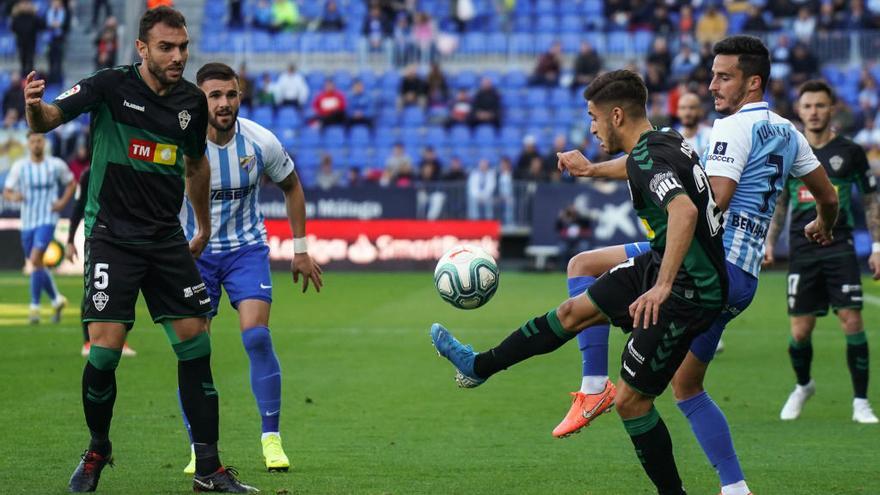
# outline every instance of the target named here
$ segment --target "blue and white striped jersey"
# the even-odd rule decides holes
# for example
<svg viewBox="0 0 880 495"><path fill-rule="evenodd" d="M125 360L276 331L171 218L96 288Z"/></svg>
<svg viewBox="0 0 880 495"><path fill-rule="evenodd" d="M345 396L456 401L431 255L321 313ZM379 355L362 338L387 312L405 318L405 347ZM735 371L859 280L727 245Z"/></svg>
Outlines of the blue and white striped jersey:
<svg viewBox="0 0 880 495"><path fill-rule="evenodd" d="M703 161L708 175L727 177L738 183L725 215L724 247L727 252L727 260L755 276L759 273L764 251L764 244L770 221L774 213L776 200L788 175L799 177L804 176L820 166L806 139L789 121L771 111L767 102L745 104L739 112L715 121L710 139L711 147L706 150Z"/></svg>
<svg viewBox="0 0 880 495"><path fill-rule="evenodd" d="M37 163L32 162L28 156L15 162L6 178L4 187L17 191L22 194L23 198L21 213L22 230L28 230L45 225L55 225L59 219L59 212L52 212L52 205L59 197L61 189L69 184L74 178L72 173L64 161L56 157L46 155L42 161Z"/></svg>
<svg viewBox="0 0 880 495"><path fill-rule="evenodd" d="M265 243L266 232L258 201L260 180L264 173L274 182L280 182L294 170L294 163L275 136L267 129L248 119L237 118L235 137L222 147L208 140L207 154L211 169L211 184L210 199L212 234L206 249L207 252L233 251L244 245ZM180 219L188 240L197 232L194 214L190 201L185 197Z"/></svg>

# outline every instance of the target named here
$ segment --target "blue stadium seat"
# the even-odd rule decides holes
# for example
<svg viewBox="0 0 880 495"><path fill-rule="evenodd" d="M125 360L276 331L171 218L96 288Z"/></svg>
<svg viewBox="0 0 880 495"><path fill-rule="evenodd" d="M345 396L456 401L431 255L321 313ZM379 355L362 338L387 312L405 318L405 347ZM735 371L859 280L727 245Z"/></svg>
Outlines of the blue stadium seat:
<svg viewBox="0 0 880 495"><path fill-rule="evenodd" d="M341 69L334 72L333 79L338 89L344 92L348 91L352 85L353 77L348 70Z"/></svg>
<svg viewBox="0 0 880 495"><path fill-rule="evenodd" d="M250 107L242 105L239 109L239 117L247 119L251 119L250 115L251 111ZM1 92L3 87L4 89L4 85L0 82L0 90Z"/></svg>
<svg viewBox="0 0 880 495"><path fill-rule="evenodd" d="M541 106L537 106L532 108L529 114L529 124L536 126L547 126L553 124L553 117L550 111L545 107Z"/></svg>
<svg viewBox="0 0 880 495"><path fill-rule="evenodd" d="M506 53L508 48L508 35L500 32L490 32L487 37L486 42L486 52L491 53Z"/></svg>
<svg viewBox="0 0 880 495"><path fill-rule="evenodd" d="M466 54L475 54L484 53L487 48L487 37L485 34L477 32L467 32L461 39L459 47L459 52Z"/></svg>
<svg viewBox="0 0 880 495"><path fill-rule="evenodd" d="M507 88L524 88L527 84L528 77L523 71L517 70L511 70L504 75L503 86Z"/></svg>
<svg viewBox="0 0 880 495"><path fill-rule="evenodd" d="M646 55L650 50L654 38L654 34L650 32L646 31L638 31L633 38L634 48L635 52L640 55Z"/></svg>
<svg viewBox="0 0 880 495"><path fill-rule="evenodd" d="M539 15L556 15L558 11L558 3L576 3L572 0L560 2L556 0L536 0L534 3L534 12Z"/></svg>
<svg viewBox="0 0 880 495"><path fill-rule="evenodd" d="M514 31L520 33L531 33L533 28L534 23L534 19L529 15L518 15L514 18L513 27Z"/></svg>
<svg viewBox="0 0 880 495"><path fill-rule="evenodd" d="M281 128L274 131L275 134L278 138L282 146L286 150L293 150L297 146L296 133L295 129L289 128Z"/></svg>
<svg viewBox="0 0 880 495"><path fill-rule="evenodd" d="M378 85L378 79L375 73L372 70L366 69L360 71L357 76L364 84L366 90L369 91L376 88Z"/></svg>
<svg viewBox="0 0 880 495"><path fill-rule="evenodd" d="M405 128L420 127L425 125L425 114L423 109L419 106L412 106L404 108L401 118L401 123Z"/></svg>
<svg viewBox="0 0 880 495"><path fill-rule="evenodd" d="M574 54L578 52L582 38L581 34L577 33L564 33L558 37L559 39L564 53Z"/></svg>
<svg viewBox="0 0 880 495"><path fill-rule="evenodd" d="M267 106L255 107L252 113L252 120L266 127L274 127L274 112L272 108Z"/></svg>
<svg viewBox="0 0 880 495"><path fill-rule="evenodd" d="M300 33L300 38L301 50L307 53L329 51L324 49L324 45L322 35L314 32L307 32Z"/></svg>
<svg viewBox="0 0 880 495"><path fill-rule="evenodd" d="M547 89L542 87L534 87L528 89L526 93L526 100L529 106L534 107L541 106L545 106L547 102Z"/></svg>
<svg viewBox="0 0 880 495"><path fill-rule="evenodd" d="M205 2L205 10L204 15L209 19L223 19L227 15L226 6L226 2Z"/></svg>
<svg viewBox="0 0 880 495"><path fill-rule="evenodd" d="M483 124L476 127L474 131L473 141L481 147L494 147L497 141L497 137L494 126Z"/></svg>
<svg viewBox="0 0 880 495"><path fill-rule="evenodd" d="M508 123L511 125L520 125L528 123L528 115L527 111L523 108L519 107L511 107L509 106L505 108L504 117L504 122Z"/></svg>
<svg viewBox="0 0 880 495"><path fill-rule="evenodd" d="M306 74L305 77L308 86L312 94L321 89L326 78L325 74L321 71L311 71Z"/></svg>
<svg viewBox="0 0 880 495"><path fill-rule="evenodd" d="M393 106L386 106L382 107L378 115L377 124L380 127L391 127L397 125L399 121L399 114ZM376 135L382 135L387 133L380 132Z"/></svg>
<svg viewBox="0 0 880 495"><path fill-rule="evenodd" d="M539 15L535 24L535 33L555 33L558 27L559 23L557 17L552 15Z"/></svg>
<svg viewBox="0 0 880 495"><path fill-rule="evenodd" d="M276 116L275 121L276 126L291 128L298 128L303 124L299 111L292 107L286 106L279 109Z"/></svg>
<svg viewBox="0 0 880 495"><path fill-rule="evenodd" d="M272 51L275 49L272 41L272 37L269 33L256 31L250 33L250 41L249 48L256 53L264 53Z"/></svg>
<svg viewBox="0 0 880 495"><path fill-rule="evenodd" d="M322 136L322 144L325 148L336 149L343 147L346 143L344 128L337 125L332 125L323 129Z"/></svg>
<svg viewBox="0 0 880 495"><path fill-rule="evenodd" d="M298 142L300 146L305 147L316 147L320 145L321 141L321 135L320 131L315 128L311 127L304 127L300 129L298 137Z"/></svg>
<svg viewBox="0 0 880 495"><path fill-rule="evenodd" d="M363 148L370 146L372 143L372 138L368 127L364 125L354 125L349 132L349 139L352 146Z"/></svg>
<svg viewBox="0 0 880 495"><path fill-rule="evenodd" d="M627 49L630 43L630 34L623 32L612 32L608 33L606 51L615 54L623 54Z"/></svg>
<svg viewBox="0 0 880 495"><path fill-rule="evenodd" d="M406 148L417 148L421 146L423 142L422 134L418 128L414 127L408 127L404 126L399 137L400 140Z"/></svg>
<svg viewBox="0 0 880 495"><path fill-rule="evenodd" d="M534 36L528 33L514 33L509 38L509 48L512 53L517 55L526 54L532 54L536 53Z"/></svg>
<svg viewBox="0 0 880 495"><path fill-rule="evenodd" d="M567 88L558 87L550 90L549 101L550 105L554 107L571 105L572 101L571 95L571 91Z"/></svg>
<svg viewBox="0 0 880 495"><path fill-rule="evenodd" d="M275 35L273 39L273 43L275 47L275 51L285 53L298 52L300 49L299 37L293 33L285 32L280 32Z"/></svg>
<svg viewBox="0 0 880 495"><path fill-rule="evenodd" d="M583 24L582 19L578 16L565 16L561 18L561 22L559 28L562 32L567 33L580 33L583 29Z"/></svg>
<svg viewBox="0 0 880 495"><path fill-rule="evenodd" d="M446 131L441 127L429 127L425 136L424 143L425 145L429 145L437 149L446 146L447 142L447 138Z"/></svg>
<svg viewBox="0 0 880 495"><path fill-rule="evenodd" d="M452 127L450 131L449 138L450 143L454 146L469 146L472 141L470 130L465 126L461 125L457 125Z"/></svg>
<svg viewBox="0 0 880 495"><path fill-rule="evenodd" d="M465 89L470 90L475 89L478 85L478 78L475 72L470 70L463 70L456 74L453 85L457 89Z"/></svg>

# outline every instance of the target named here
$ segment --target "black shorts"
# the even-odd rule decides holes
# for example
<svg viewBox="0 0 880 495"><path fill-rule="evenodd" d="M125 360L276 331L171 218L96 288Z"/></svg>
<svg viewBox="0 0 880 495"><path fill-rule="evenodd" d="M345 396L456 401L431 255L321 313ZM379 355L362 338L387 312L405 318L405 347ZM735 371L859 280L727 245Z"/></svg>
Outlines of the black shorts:
<svg viewBox="0 0 880 495"><path fill-rule="evenodd" d="M164 241L141 244L123 244L103 239L86 239L85 249L84 294L82 313L83 322L98 321L121 322L130 330L135 320L135 308L139 289L143 294L154 323L169 319L206 316L211 310L211 301L182 233Z"/></svg>
<svg viewBox="0 0 880 495"><path fill-rule="evenodd" d="M861 276L857 257L854 251L843 253L837 253L833 256L815 258L807 262L799 262L796 258L790 263L787 284L788 314L792 316L807 315L823 316L827 314L829 305L835 311L846 308L861 310L863 305L862 297Z"/></svg>
<svg viewBox="0 0 880 495"><path fill-rule="evenodd" d="M634 389L647 396L659 396L666 388L688 351L694 338L707 330L721 312L721 308L705 308L672 294L661 307L657 324L645 329L633 327L633 321L629 314L629 305L654 285L660 265L661 258L658 253L651 251L621 263L598 279L589 289L587 295L612 324L631 334L622 353L620 377Z"/></svg>

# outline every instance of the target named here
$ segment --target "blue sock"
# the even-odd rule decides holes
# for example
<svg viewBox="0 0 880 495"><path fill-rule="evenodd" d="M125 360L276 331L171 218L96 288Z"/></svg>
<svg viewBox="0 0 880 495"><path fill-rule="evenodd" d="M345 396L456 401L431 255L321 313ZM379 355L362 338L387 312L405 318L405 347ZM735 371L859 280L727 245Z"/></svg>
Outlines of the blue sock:
<svg viewBox="0 0 880 495"><path fill-rule="evenodd" d="M39 270L33 270L30 276L30 282L31 304L33 306L39 306L40 300L42 281Z"/></svg>
<svg viewBox="0 0 880 495"><path fill-rule="evenodd" d="M273 348L269 328L262 326L245 329L241 335L244 346L250 360L250 375L252 388L262 420L262 432L278 432L281 404L281 369Z"/></svg>
<svg viewBox="0 0 880 495"><path fill-rule="evenodd" d="M180 395L179 387L177 390L178 404L180 408L181 416L186 430L190 440L190 444L193 444L193 440L191 426L183 407Z"/></svg>
<svg viewBox="0 0 880 495"><path fill-rule="evenodd" d="M57 295L57 291L55 287L54 281L49 270L45 268L39 270L39 276L41 280L41 289L46 291L53 303Z"/></svg>
<svg viewBox="0 0 880 495"><path fill-rule="evenodd" d="M677 403L678 407L686 416L696 437L709 461L718 472L722 487L745 479L737 457L726 418L721 410L705 391L691 398Z"/></svg>
<svg viewBox="0 0 880 495"><path fill-rule="evenodd" d="M608 376L608 349L609 327L608 323L586 328L577 335L578 344L582 354L583 376ZM568 289L570 297L581 296L597 279L588 275L583 277L572 277L568 279Z"/></svg>

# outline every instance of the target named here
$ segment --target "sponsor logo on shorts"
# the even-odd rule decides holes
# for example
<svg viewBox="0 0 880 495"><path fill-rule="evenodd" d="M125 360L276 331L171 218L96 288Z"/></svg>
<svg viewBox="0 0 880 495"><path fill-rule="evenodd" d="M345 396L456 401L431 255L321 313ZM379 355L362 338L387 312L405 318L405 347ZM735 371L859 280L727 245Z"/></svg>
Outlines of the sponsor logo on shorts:
<svg viewBox="0 0 880 495"><path fill-rule="evenodd" d="M96 293L92 296L93 303L95 307L99 312L103 310L106 306L109 300L109 296L105 293L101 291Z"/></svg>
<svg viewBox="0 0 880 495"><path fill-rule="evenodd" d="M861 292L862 288L860 284L843 284L841 287L841 292L845 294L852 292Z"/></svg>
<svg viewBox="0 0 880 495"><path fill-rule="evenodd" d="M185 298L188 298L193 296L193 292L191 287L187 287L183 289L183 294Z"/></svg>
<svg viewBox="0 0 880 495"><path fill-rule="evenodd" d="M177 145L159 143L138 139L131 139L128 148L128 156L133 159L165 165L174 165L177 161Z"/></svg>
<svg viewBox="0 0 880 495"><path fill-rule="evenodd" d="M627 345L627 349L631 356L633 356L640 364L644 363L645 358L637 351L636 351L634 347L633 340L630 340Z"/></svg>
<svg viewBox="0 0 880 495"><path fill-rule="evenodd" d="M694 296L694 291L691 289L686 289L684 292L684 297L687 299L692 299Z"/></svg>
<svg viewBox="0 0 880 495"><path fill-rule="evenodd" d="M183 288L183 293L185 298L191 297L196 294L205 290L205 283L201 283L194 286L188 287Z"/></svg>
<svg viewBox="0 0 880 495"><path fill-rule="evenodd" d="M636 373L627 366L626 362L623 362L623 367L626 372L629 373L630 376L635 377L636 375Z"/></svg>

